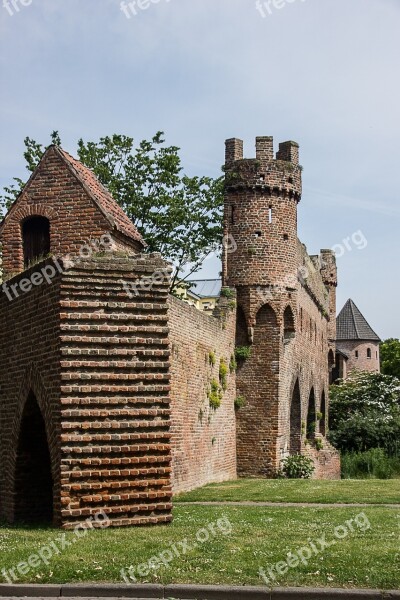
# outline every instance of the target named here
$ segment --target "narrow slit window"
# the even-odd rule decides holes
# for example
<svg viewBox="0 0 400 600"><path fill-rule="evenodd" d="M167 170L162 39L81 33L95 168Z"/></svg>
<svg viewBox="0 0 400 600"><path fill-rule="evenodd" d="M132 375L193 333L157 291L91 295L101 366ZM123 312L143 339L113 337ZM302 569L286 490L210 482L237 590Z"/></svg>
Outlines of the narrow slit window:
<svg viewBox="0 0 400 600"><path fill-rule="evenodd" d="M370 359L371 359L372 355L371 350L369 347L367 350L367 358Z"/></svg>
<svg viewBox="0 0 400 600"><path fill-rule="evenodd" d="M272 222L272 206L269 206L268 217L269 224L273 223Z"/></svg>
<svg viewBox="0 0 400 600"><path fill-rule="evenodd" d="M233 204L231 207L231 224L234 224L235 222L235 207Z"/></svg>

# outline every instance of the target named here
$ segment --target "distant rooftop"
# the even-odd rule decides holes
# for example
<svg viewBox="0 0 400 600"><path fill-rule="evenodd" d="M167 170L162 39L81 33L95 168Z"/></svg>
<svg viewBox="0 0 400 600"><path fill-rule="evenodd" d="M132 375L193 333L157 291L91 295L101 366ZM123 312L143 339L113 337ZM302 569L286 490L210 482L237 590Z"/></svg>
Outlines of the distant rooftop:
<svg viewBox="0 0 400 600"><path fill-rule="evenodd" d="M353 301L349 299L344 306L337 318L337 340L349 340L380 341L379 337L373 330Z"/></svg>
<svg viewBox="0 0 400 600"><path fill-rule="evenodd" d="M221 279L206 279L202 280L191 280L187 282L190 284L190 291L195 294L201 298L205 298L209 297L216 298L220 296L221 289L222 283Z"/></svg>

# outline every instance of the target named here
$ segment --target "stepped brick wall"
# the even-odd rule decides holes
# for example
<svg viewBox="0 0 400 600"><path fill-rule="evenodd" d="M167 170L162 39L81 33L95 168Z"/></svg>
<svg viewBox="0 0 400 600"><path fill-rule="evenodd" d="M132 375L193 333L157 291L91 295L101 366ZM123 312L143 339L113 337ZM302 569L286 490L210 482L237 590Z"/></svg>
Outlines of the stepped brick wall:
<svg viewBox="0 0 400 600"><path fill-rule="evenodd" d="M175 492L185 491L212 482L222 481L236 478L236 434L234 401L236 396L235 373L228 372L228 385L219 408L211 409L207 395L212 379L219 380L219 368L221 357L228 366L234 351L235 311L231 300L221 298L218 310L220 316L208 316L171 295L169 301L169 319L171 350L171 416L173 487ZM213 366L210 361L210 352L216 358Z"/></svg>
<svg viewBox="0 0 400 600"><path fill-rule="evenodd" d="M0 383L4 392L2 404L2 471L1 478L4 502L1 513L11 521L14 517L13 481L22 408L31 389L34 393L45 422L53 469L54 522L68 529L103 510L114 526L167 522L171 520L171 459L169 391L170 387L168 326L167 318L168 278L165 263L157 256L139 256L131 258L106 257L78 263L56 277L51 285L44 283L18 299L10 301L3 294L1 300L2 332L9 330L10 336L2 335ZM125 283L138 285L138 295L129 299ZM31 364L36 366L31 376ZM158 271L162 276L152 278Z"/></svg>

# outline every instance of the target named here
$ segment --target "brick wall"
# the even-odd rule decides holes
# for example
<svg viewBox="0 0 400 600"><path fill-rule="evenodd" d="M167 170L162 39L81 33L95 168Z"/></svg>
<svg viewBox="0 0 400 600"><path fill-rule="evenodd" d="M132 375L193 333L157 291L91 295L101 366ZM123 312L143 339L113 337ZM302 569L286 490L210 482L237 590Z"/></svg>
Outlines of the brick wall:
<svg viewBox="0 0 400 600"><path fill-rule="evenodd" d="M79 263L54 279L51 285L44 283L11 302L2 293L0 311L2 329L1 344L0 382L3 393L1 405L1 456L2 515L10 521L15 517L14 475L23 408L32 390L45 423L54 483L54 523L69 528L103 509L115 526L167 522L171 520L171 465L169 387L169 350L167 313L168 277L159 280L151 287L141 288L138 296L130 300L124 289L122 281L134 282L166 267L158 255L140 256L133 258L103 257ZM24 478L24 464L19 474ZM40 263L33 270L42 268Z"/></svg>
<svg viewBox="0 0 400 600"><path fill-rule="evenodd" d="M187 490L212 482L236 478L236 438L234 400L236 395L235 382L235 373L228 373L228 385L219 408L211 409L207 395L212 379L219 380L219 364L222 357L228 365L234 349L235 310L228 307L223 309L220 317L209 316L188 305L182 301L170 295L169 302L169 318L171 353L171 416L173 487L175 492ZM215 365L210 364L210 352L215 356ZM230 304L227 300L221 299L221 305Z"/></svg>
<svg viewBox="0 0 400 600"><path fill-rule="evenodd" d="M1 449L0 472L1 481L0 508L2 517L13 521L15 505L14 488L18 486L21 469L17 470L17 480L15 482L20 428L25 404L32 390L44 420L51 463L51 468L54 485L54 513L60 515L60 374L59 300L60 280L59 277L50 285L44 284L10 301L3 291L0 296L0 348L1 428L0 439ZM30 277L36 269L32 268L24 273L24 277ZM13 279L9 284L18 283L22 276Z"/></svg>

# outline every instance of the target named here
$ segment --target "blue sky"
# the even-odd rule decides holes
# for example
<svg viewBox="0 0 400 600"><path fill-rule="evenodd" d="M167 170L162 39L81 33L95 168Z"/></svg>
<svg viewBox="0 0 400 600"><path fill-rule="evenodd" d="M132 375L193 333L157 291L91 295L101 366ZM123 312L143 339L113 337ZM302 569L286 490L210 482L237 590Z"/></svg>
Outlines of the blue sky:
<svg viewBox="0 0 400 600"><path fill-rule="evenodd" d="M51 130L59 129L65 149L75 154L77 138L94 139L116 132L142 139L164 129L168 143L180 146L185 170L191 174L219 176L224 154L224 139L237 136L245 140L245 155L254 156L254 138L258 135L273 135L276 143L292 138L301 145L301 163L304 167L303 198L299 208L299 235L311 253L340 244L345 250L339 259L338 309L351 296L379 335L400 337L400 322L398 317L400 222L399 187L400 91L398 61L400 54L400 0L263 0L259 11L254 0L136 0L135 10L125 15L118 0L15 0L20 11L0 0L0 101L1 105L0 186L8 184L13 176L24 176L23 139L28 135L46 144ZM209 260L204 274L218 274L219 265ZM351 236L361 231L367 243L355 245Z"/></svg>

